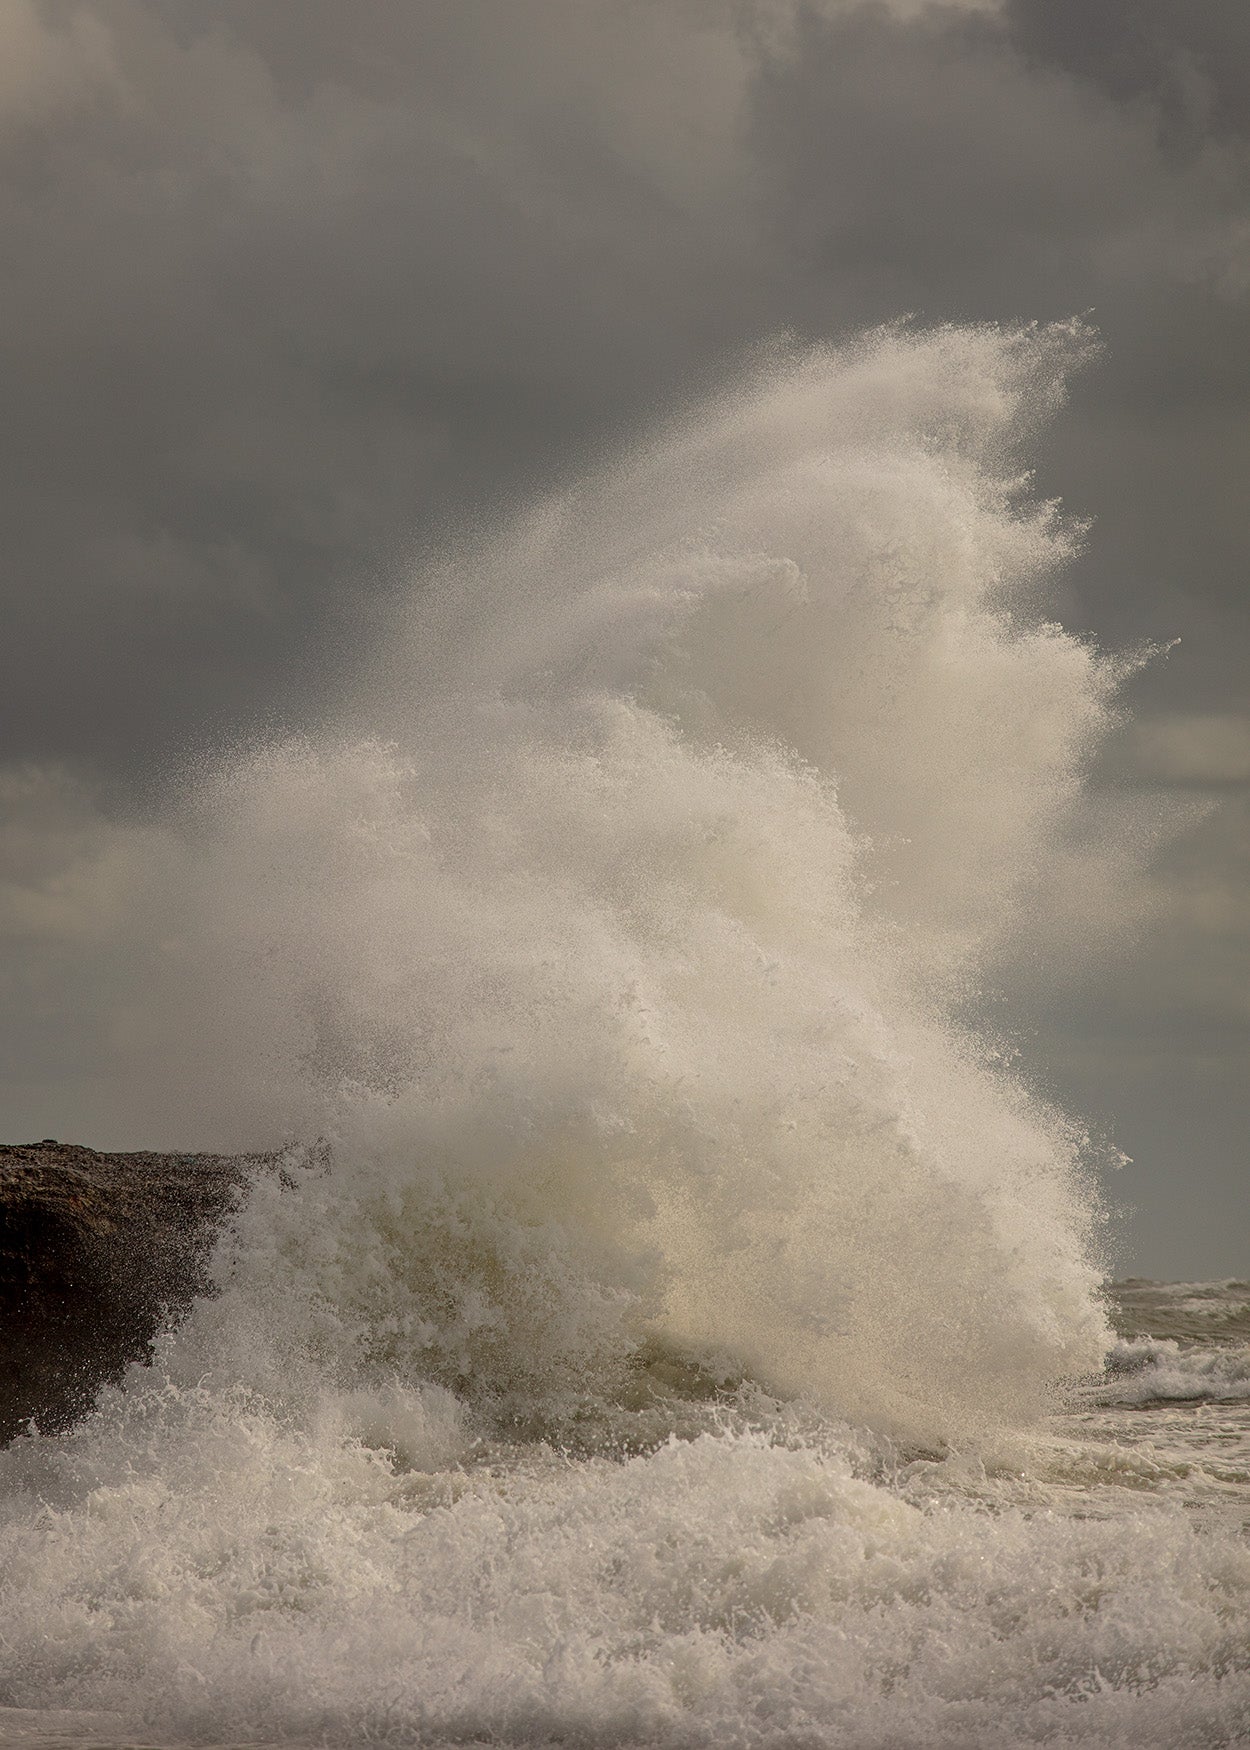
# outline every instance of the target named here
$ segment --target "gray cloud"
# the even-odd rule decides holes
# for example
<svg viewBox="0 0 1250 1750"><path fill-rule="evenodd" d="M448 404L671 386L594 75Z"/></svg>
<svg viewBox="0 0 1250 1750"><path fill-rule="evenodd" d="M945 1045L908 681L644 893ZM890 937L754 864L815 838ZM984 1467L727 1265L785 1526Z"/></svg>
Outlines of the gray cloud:
<svg viewBox="0 0 1250 1750"><path fill-rule="evenodd" d="M1139 769L1146 778L1165 783L1202 786L1250 784L1250 716L1227 712L1195 715L1162 715L1136 725L1132 748Z"/></svg>
<svg viewBox="0 0 1250 1750"><path fill-rule="evenodd" d="M6 700L13 745L127 763L143 745L270 699L288 712L343 599L392 543L472 512L564 463L717 352L716 288L749 278L722 184L740 172L730 138L741 59L725 34L672 29L649 7L640 44L604 8L536 7L524 25L507 7L303 8L297 32L263 8L158 8L120 4L27 13L32 90L9 114L3 216L12 247L4 369L13 446L5 520L11 532L7 633L27 653ZM732 339L757 330L735 312ZM699 96L710 59L713 97Z"/></svg>
<svg viewBox="0 0 1250 1750"><path fill-rule="evenodd" d="M1090 82L1121 104L1144 100L1165 125L1165 141L1180 153L1202 152L1213 138L1250 131L1250 91L1244 73L1250 61L1250 18L1244 8L1214 0L1111 0L1008 0L1007 13L1017 40L1033 60L1062 67Z"/></svg>
<svg viewBox="0 0 1250 1750"><path fill-rule="evenodd" d="M1133 966L1023 1008L1062 1092L1111 1113L1154 1198L1137 1231L1162 1270L1168 1203L1158 1088L1208 1088L1188 1134L1228 1196L1245 1168L1236 1147L1247 1037L1235 988L1250 940L1241 732L1247 706L1250 226L1250 23L1240 0L1007 0L1001 7L579 0L425 0L418 6L307 0L296 10L235 0L13 0L0 19L0 218L6 238L0 366L7 443L0 497L7 537L0 613L4 751L11 769L57 769L55 821L14 876L12 929L35 930L29 893L105 893L115 834L133 856L154 779L200 742L261 721L312 719L361 618L417 553L569 470L711 380L764 334L835 335L912 310L923 319L1049 317L1092 308L1107 350L1040 451L1039 484L1097 520L1057 602L1067 620L1119 643L1183 641L1134 686L1143 720L1106 753L1099 782L1166 807L1220 790L1217 814L1179 838L1133 899L1150 923ZM69 823L98 817L82 785L102 782L113 819L85 849ZM1234 1268L1199 1222L1185 1255ZM50 1032L27 1074L56 1080Z"/></svg>

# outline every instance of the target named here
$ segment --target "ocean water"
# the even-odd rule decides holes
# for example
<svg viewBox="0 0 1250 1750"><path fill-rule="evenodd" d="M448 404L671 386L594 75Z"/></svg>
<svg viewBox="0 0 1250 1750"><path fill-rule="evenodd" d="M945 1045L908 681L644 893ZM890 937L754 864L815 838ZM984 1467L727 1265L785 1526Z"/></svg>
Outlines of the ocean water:
<svg viewBox="0 0 1250 1750"><path fill-rule="evenodd" d="M1244 1283L1106 1287L1097 1157L1077 1120L1046 1105L975 1016L996 989L1105 937L1141 826L1098 809L1081 780L1129 668L1046 619L1044 585L1079 533L1030 494L1022 447L1090 343L1067 327L883 332L838 352L770 353L716 400L420 576L352 659L317 731L207 758L170 809L135 889L115 1088L137 1143L288 1147L284 1173L258 1179L219 1241L212 1293L71 1433L23 1436L0 1455L0 1730L14 1743L915 1747L1220 1746L1250 1742L1250 1292Z"/></svg>

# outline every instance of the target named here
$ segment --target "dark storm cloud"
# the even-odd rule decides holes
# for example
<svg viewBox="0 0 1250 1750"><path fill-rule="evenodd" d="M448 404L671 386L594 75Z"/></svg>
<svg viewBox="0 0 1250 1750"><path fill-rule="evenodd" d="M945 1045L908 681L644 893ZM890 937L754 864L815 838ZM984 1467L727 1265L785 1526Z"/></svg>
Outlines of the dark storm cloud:
<svg viewBox="0 0 1250 1750"><path fill-rule="evenodd" d="M1014 36L1032 59L1065 69L1089 81L1121 103L1144 98L1155 108L1166 125L1165 137L1176 150L1200 149L1205 141L1228 132L1250 133L1250 11L1222 0L1034 0L1008 0L1007 13Z"/></svg>
<svg viewBox="0 0 1250 1750"><path fill-rule="evenodd" d="M1136 684L1147 731L1109 750L1103 777L1154 797L1225 796L1223 808L1150 876L1160 941L1074 1020L1071 997L1034 1018L1066 1088L1157 1114L1173 1067L1201 1058L1221 1139L1231 1132L1250 1011L1229 969L1250 966L1241 749L1248 729L1250 386L1250 16L1241 0L1010 0L1002 8L710 0L434 0L265 6L250 0L12 0L0 16L0 188L5 557L0 620L4 757L63 767L47 843L78 871L41 911L33 840L17 839L19 911L37 932L88 930L115 852L79 845L75 773L105 773L122 801L186 746L260 719L313 717L369 602L415 551L564 471L714 376L762 336L783 328L822 338L913 311L923 320L1060 316L1092 308L1107 349L1040 452L1039 483L1097 522L1059 604L1067 620L1121 644L1183 639Z"/></svg>
<svg viewBox="0 0 1250 1750"><path fill-rule="evenodd" d="M25 79L8 108L0 215L9 243L3 368L10 446L6 480L8 648L23 652L4 701L11 750L126 763L184 725L293 702L340 603L387 548L547 472L666 390L719 344L718 290L751 279L721 198L724 36L669 29L654 8L639 42L603 8L473 6L301 7L297 26L283 9L104 5L19 9L10 27Z"/></svg>
<svg viewBox="0 0 1250 1750"><path fill-rule="evenodd" d="M169 741L261 712L297 713L343 641L342 620L389 554L566 467L772 329L834 334L908 310L928 319L1057 315L1092 306L1108 341L1107 364L1079 396L1045 479L1101 518L1077 598L1088 621L1113 637L1189 635L1216 667L1225 648L1218 610L1244 598L1244 411L1250 396L1246 145L1214 121L1236 112L1238 23L1231 9L1014 6L1005 20L947 9L900 21L884 8L799 8L787 30L783 8L487 1L287 8L99 3L13 7L8 22L0 217L8 242L2 371L8 435L4 641L21 656L4 692L8 749L126 768ZM1212 126L1201 151L1170 148L1166 123L1177 79ZM1186 655L1177 684L1200 696L1207 670Z"/></svg>

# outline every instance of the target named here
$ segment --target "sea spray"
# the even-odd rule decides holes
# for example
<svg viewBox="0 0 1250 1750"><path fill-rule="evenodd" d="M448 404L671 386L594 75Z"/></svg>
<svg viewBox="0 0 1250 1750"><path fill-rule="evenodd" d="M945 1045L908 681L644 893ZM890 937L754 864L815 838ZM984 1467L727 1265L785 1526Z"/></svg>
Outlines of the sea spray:
<svg viewBox="0 0 1250 1750"><path fill-rule="evenodd" d="M771 355L742 382L622 460L421 579L318 730L238 753L205 771L162 834L137 901L153 928L125 1007L133 1122L214 1147L294 1140L285 1178L261 1181L217 1249L216 1290L85 1426L59 1441L23 1438L4 1457L4 1644L12 1700L116 1707L178 1733L673 1743L1231 1743L1245 1707L1235 1633L1250 1570L1236 1551L1213 1565L1190 1529L1170 1519L1105 1525L962 1505L1000 1430L1036 1420L1064 1379L1097 1366L1107 1339L1095 1265L1097 1217L1077 1127L1038 1104L957 1016L1008 946L1042 950L1082 857L1079 775L1110 715L1119 666L1043 619L1035 591L1073 539L1054 510L1029 501L1015 447L1089 340L1072 328L880 333L847 350Z"/></svg>
<svg viewBox="0 0 1250 1750"><path fill-rule="evenodd" d="M319 1367L375 1370L513 1404L585 1396L646 1339L728 1356L782 1393L814 1393L839 1413L929 1437L1042 1409L1049 1386L1099 1358L1088 1201L1073 1133L1029 1100L950 1019L950 999L1012 930L1016 903L1062 873L1079 764L1107 719L1116 666L1031 612L1027 592L1070 541L1051 507L1029 506L1009 466L1012 440L1088 337L1065 330L885 332L853 349L776 360L696 416L418 586L339 716L354 723L248 753L206 777L187 812L185 861L177 870L176 1003L197 1015L193 1061L166 1072L216 1143L223 1125L333 1139L334 1173L299 1196L257 1203L233 1244L226 1303L269 1297L249 1344L313 1342ZM152 1006L156 1064L180 1030L164 1003Z"/></svg>

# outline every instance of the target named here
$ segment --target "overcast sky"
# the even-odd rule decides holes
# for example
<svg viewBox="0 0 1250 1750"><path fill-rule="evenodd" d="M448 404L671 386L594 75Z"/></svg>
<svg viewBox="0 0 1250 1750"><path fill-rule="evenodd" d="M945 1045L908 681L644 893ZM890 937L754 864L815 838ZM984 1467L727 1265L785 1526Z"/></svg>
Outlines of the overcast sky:
<svg viewBox="0 0 1250 1750"><path fill-rule="evenodd" d="M1132 685L1133 720L1105 750L1095 781L1112 797L1199 804L1148 871L1151 929L1082 982L1016 992L1012 1018L1037 1076L1136 1160L1112 1191L1137 1210L1124 1224L1120 1268L1162 1275L1250 1274L1247 1169L1250 1039L1250 9L1243 0L1022 0L958 5L712 0L0 0L0 403L4 410L1 791L9 816L0 886L8 971L0 1132L67 1133L59 1098L84 1053L52 967L112 877L99 830L139 831L188 748L271 723L308 721L370 604L415 554L563 476L720 376L763 336L838 337L909 311L921 320L1050 318L1091 311L1105 344L1037 456L1040 487L1095 523L1055 602L1064 622L1116 648L1181 640Z"/></svg>

